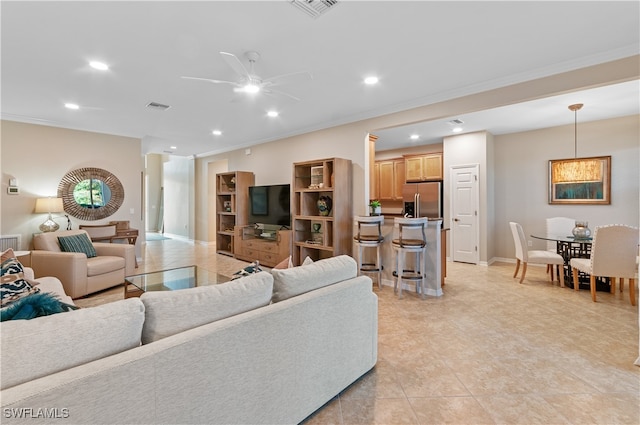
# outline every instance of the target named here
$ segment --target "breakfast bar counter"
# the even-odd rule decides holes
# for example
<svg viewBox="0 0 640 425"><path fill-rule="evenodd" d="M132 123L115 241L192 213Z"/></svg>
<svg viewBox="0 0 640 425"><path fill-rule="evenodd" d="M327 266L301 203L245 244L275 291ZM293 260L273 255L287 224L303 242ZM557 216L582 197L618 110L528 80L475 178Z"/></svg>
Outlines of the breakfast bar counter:
<svg viewBox="0 0 640 425"><path fill-rule="evenodd" d="M449 229L443 229L442 226L443 219L429 219L427 228L425 230L427 242L426 265L425 280L426 278L426 295L431 296L440 296L443 294L442 287L444 283L444 278L446 274L446 231ZM394 216L385 216L384 224L382 226L382 233L384 240L381 246L382 266L382 281L384 285L393 287L394 256L392 245L392 240L394 236ZM365 255L364 262L373 262L375 253L375 250L365 250ZM402 288L415 292L415 287L406 285ZM357 249L354 248L354 255L357 255ZM413 267L412 263L407 266ZM376 278L372 274L371 278Z"/></svg>

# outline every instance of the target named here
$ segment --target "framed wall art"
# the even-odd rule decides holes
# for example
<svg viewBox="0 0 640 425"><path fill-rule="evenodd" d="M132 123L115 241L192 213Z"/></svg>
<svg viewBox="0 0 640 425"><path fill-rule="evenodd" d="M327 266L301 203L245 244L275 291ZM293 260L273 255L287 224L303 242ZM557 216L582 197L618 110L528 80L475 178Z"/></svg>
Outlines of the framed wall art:
<svg viewBox="0 0 640 425"><path fill-rule="evenodd" d="M603 156L601 157L577 158L569 159L549 160L549 204L600 204L607 205L611 203L611 156Z"/></svg>

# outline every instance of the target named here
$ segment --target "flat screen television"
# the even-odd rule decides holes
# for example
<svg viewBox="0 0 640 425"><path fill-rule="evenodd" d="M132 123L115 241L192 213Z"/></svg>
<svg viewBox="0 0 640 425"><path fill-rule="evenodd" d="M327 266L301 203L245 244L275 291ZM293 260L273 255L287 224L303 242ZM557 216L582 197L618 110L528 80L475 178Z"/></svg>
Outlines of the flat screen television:
<svg viewBox="0 0 640 425"><path fill-rule="evenodd" d="M290 199L290 184L282 184L278 185L249 186L249 223L256 224L266 224L283 226L289 228L291 224Z"/></svg>

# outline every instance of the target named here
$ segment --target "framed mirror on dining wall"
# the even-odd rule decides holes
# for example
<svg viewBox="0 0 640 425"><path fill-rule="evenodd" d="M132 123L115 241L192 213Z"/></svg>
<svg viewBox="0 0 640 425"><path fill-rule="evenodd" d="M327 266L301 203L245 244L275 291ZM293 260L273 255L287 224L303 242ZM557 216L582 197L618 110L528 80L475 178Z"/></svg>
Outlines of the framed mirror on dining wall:
<svg viewBox="0 0 640 425"><path fill-rule="evenodd" d="M111 216L119 209L124 200L124 189L119 179L113 174L106 170L92 167L85 167L68 172L62 179L58 187L58 197L63 199L64 211L75 218L89 221L98 220Z"/></svg>

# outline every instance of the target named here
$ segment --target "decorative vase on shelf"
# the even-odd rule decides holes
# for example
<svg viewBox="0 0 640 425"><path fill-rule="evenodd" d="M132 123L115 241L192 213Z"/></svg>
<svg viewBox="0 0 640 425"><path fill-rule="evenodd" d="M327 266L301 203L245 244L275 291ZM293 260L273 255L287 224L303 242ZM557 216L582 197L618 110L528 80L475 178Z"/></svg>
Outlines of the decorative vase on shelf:
<svg viewBox="0 0 640 425"><path fill-rule="evenodd" d="M317 205L320 217L321 216L328 216L330 213L332 206L332 198L326 195L322 195L318 198Z"/></svg>
<svg viewBox="0 0 640 425"><path fill-rule="evenodd" d="M588 222L584 221L577 221L576 220L574 229L572 230L573 236L577 239L587 239L591 237L591 231L588 227Z"/></svg>

